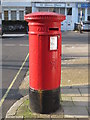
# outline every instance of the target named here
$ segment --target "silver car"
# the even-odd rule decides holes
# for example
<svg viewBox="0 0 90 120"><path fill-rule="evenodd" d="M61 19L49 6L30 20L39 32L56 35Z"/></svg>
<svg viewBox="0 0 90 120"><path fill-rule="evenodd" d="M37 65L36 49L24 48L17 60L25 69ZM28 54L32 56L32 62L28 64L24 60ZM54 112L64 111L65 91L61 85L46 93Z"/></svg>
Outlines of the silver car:
<svg viewBox="0 0 90 120"><path fill-rule="evenodd" d="M83 31L90 31L90 21L87 21L83 22L81 29Z"/></svg>

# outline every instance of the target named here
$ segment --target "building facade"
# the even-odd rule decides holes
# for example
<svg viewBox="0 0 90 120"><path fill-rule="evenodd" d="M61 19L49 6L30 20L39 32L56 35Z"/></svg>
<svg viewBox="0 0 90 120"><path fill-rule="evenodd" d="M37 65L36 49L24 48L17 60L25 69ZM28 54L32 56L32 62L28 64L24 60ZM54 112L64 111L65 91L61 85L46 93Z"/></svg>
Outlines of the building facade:
<svg viewBox="0 0 90 120"><path fill-rule="evenodd" d="M87 0L54 0L56 1L52 0L31 0L33 1L27 0L11 0L13 1L9 0L2 0L2 20L24 20L24 15L32 12L45 11L51 12L55 12L57 13L66 15L66 19L61 25L61 29L65 31L70 30L74 30L75 23L76 23L80 22L80 18L82 15L82 20L85 21L86 21L90 20L90 5Z"/></svg>
<svg viewBox="0 0 90 120"><path fill-rule="evenodd" d="M1 2L1 0L0 1L0 25L3 23L1 23L2 15L2 13L1 15L2 11ZM0 26L0 27L1 27L2 26Z"/></svg>
<svg viewBox="0 0 90 120"><path fill-rule="evenodd" d="M31 2L28 0L24 1L26 0L18 0L20 1L16 0L11 0L13 1L9 0L2 0L2 20L24 20L24 15L28 13L28 12L32 12L30 11L31 9Z"/></svg>

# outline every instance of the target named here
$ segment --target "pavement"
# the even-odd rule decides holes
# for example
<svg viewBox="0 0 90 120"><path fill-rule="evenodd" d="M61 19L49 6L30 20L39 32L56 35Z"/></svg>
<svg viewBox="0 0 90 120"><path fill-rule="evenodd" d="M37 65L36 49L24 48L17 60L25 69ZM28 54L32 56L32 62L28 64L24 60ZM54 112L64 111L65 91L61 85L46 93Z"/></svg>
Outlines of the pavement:
<svg viewBox="0 0 90 120"><path fill-rule="evenodd" d="M42 114L32 113L29 108L29 99L28 95L22 98L15 103L9 110L6 115L6 118L21 118L25 120L26 118L30 119L28 118L49 118L50 120L54 118L76 118L78 120L80 118L88 118L90 113L90 110L88 106L88 99L90 99L90 95L88 93L88 86L75 86L77 87L73 86L75 87L61 87L61 103L60 101L61 106L60 109L58 109L55 113L47 114Z"/></svg>
<svg viewBox="0 0 90 120"><path fill-rule="evenodd" d="M33 118L37 119L41 118L39 119L47 118L51 120L54 119L58 118L59 119L67 119L72 118L76 120L79 120L81 117L81 120L84 119L89 118L90 113L90 109L89 105L90 105L89 101L90 99L90 95L88 91L89 91L90 87L87 82L87 85L83 85L80 83L77 85L75 85L75 84L71 86L71 85L64 86L66 85L62 83L61 84L61 95L60 102L61 106L60 109L58 109L55 113L47 114L42 114L32 113L29 108L29 96L24 96L25 92L28 92L29 84L29 72L27 72L26 76L23 81L19 88L21 92L21 93L24 97L17 101L9 110L6 115L6 118L20 118L24 120L28 118L28 119Z"/></svg>
<svg viewBox="0 0 90 120"><path fill-rule="evenodd" d="M63 52L62 61L62 72L61 77L62 75L61 82L61 95L60 102L61 106L59 110L58 109L55 113L47 114L42 114L32 113L29 108L29 99L28 94L26 97L25 94L28 93L29 83L29 70L26 75L26 76L19 87L20 94L22 94L23 98L22 98L13 105L9 110L6 115L6 118L22 118L20 119L33 118L37 119L40 118L47 118L51 120L52 119L57 118L62 119L71 118L79 120L81 118L88 118L90 114L90 110L89 103L90 95L88 92L88 91L90 87L88 84L88 45L80 44L81 45L75 44L66 44L62 46L62 54Z"/></svg>
<svg viewBox="0 0 90 120"><path fill-rule="evenodd" d="M88 79L88 33L79 34L72 31L69 32L63 32L62 35L62 47L63 45L62 52L62 78L61 85L62 89L71 88L66 91L69 91L74 89L74 86L76 90L77 89L74 93L75 93L75 95L70 93L69 96L68 96L64 93L66 92L62 93L62 97L64 94L68 97L71 97L70 100L71 98L76 96L78 100L78 97L75 92L77 92L78 89L79 91L80 97L87 97L88 95L87 91ZM20 68L27 54L29 45L28 44L28 35L23 35L23 36L16 34L18 35L14 35L11 37L10 35L4 36L3 37L3 42L2 40L3 48L3 91L3 96ZM2 108L2 113L5 115L6 112L12 108L11 106L16 102L22 100L24 96L27 96L28 92L29 82L28 75L25 76L26 72L28 69L28 61L27 61L21 72L18 76L16 80L6 98L3 104ZM27 97L27 101L26 99L23 101L26 101L25 104L26 107L24 108L28 108L29 101ZM82 90L84 94L84 96L82 96L80 89L83 88ZM16 115L16 116L14 115L15 118L17 116L17 117L24 116L19 114L18 116ZM88 109L87 106L83 106L86 108L83 108L87 110L88 113ZM65 111L64 108L65 107L62 107L63 109L59 111ZM63 114L63 118L65 118L64 112L62 112ZM85 112L85 117L87 117L87 115ZM23 113L22 109L21 111L20 109L21 113ZM29 114L33 114L30 112L29 110ZM61 112L59 112L59 115L61 115ZM75 103L79 103L81 102L77 102ZM24 104L21 105L21 106L22 107ZM80 107L79 106L78 105L76 107ZM84 107L82 106L80 106L82 108ZM76 109L77 112L77 109L81 109L79 108ZM75 112L77 118L77 116L79 116L76 114ZM80 116L81 115L82 118L82 114L79 115ZM87 103L87 99L86 102L84 103ZM29 109L25 110L28 111L28 110ZM20 107L19 105L19 107L18 110Z"/></svg>

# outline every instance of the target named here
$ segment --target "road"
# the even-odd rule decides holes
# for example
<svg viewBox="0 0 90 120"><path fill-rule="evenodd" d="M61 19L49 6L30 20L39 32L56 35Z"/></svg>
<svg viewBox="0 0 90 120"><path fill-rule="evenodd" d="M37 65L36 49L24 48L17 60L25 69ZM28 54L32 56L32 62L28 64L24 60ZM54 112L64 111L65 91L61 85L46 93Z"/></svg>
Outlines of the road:
<svg viewBox="0 0 90 120"><path fill-rule="evenodd" d="M70 31L68 32L63 32L62 35L62 44L73 44L73 45L77 44L81 45L82 44L88 44L89 40L88 37L89 39L89 35L90 33L86 32L84 32L81 34L78 32Z"/></svg>
<svg viewBox="0 0 90 120"><path fill-rule="evenodd" d="M9 37L4 37L2 40L2 90L3 88L2 93L2 97L4 96L7 90L11 84L12 81L15 77L17 73L22 65L23 61L24 61L26 56L27 56L29 50L28 47L29 49L28 42L28 38L27 36L23 37L22 35L22 37L17 35L17 36L13 37L15 36ZM3 118L4 118L7 111L13 104L16 101L22 97L18 91L18 89L28 69L28 64L29 66L28 59L27 61L19 74L19 76L17 78L10 91L8 94L8 95L3 103L2 108L2 113Z"/></svg>
<svg viewBox="0 0 90 120"><path fill-rule="evenodd" d="M29 51L28 38L28 36L27 35L23 36L19 36L17 34L14 38L14 36L8 37L9 36L3 37L2 42L2 86L3 92L2 90L2 95L3 97L11 84L13 80L16 76L16 75L20 69L20 68L22 65ZM6 98L5 99L5 100L2 105L2 109L3 117L4 118L6 113L11 106L19 99L23 96L19 93L19 89L18 89L28 69L29 61L27 60L25 64L14 83ZM78 34L80 33L70 32L63 32L62 35L62 43L63 45L70 44L68 45L73 44L73 45L77 44L79 45L86 44L84 45L88 44L88 33ZM66 53L64 56L64 57L66 56L67 57ZM70 55L69 53L68 58Z"/></svg>

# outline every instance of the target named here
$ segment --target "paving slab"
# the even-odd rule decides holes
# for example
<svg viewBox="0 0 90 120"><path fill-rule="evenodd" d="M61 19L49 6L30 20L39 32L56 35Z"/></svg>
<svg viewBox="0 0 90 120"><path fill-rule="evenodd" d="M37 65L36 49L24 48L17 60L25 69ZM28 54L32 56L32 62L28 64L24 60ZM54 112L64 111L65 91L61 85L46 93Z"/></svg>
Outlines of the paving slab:
<svg viewBox="0 0 90 120"><path fill-rule="evenodd" d="M70 96L65 96L61 95L61 101L72 101L72 97Z"/></svg>
<svg viewBox="0 0 90 120"><path fill-rule="evenodd" d="M88 118L88 112L86 108L87 107L81 107L75 106L69 107L63 106L64 112L64 118Z"/></svg>
<svg viewBox="0 0 90 120"><path fill-rule="evenodd" d="M64 88L66 89L61 88L61 92L62 96L81 96L81 95L78 89L72 88Z"/></svg>
<svg viewBox="0 0 90 120"><path fill-rule="evenodd" d="M77 118L72 118L74 119L68 118L69 119L65 118L58 118L60 119L56 118L52 118L52 120L77 120ZM50 120L51 120L51 119L50 118Z"/></svg>
<svg viewBox="0 0 90 120"><path fill-rule="evenodd" d="M64 118L64 111L62 106L60 106L60 108L55 112L51 114L50 113L50 118L60 118L58 119L63 118Z"/></svg>
<svg viewBox="0 0 90 120"><path fill-rule="evenodd" d="M87 96L85 97L90 96L90 92L89 94L88 90L89 92L89 88L79 88L80 92L82 96Z"/></svg>
<svg viewBox="0 0 90 120"><path fill-rule="evenodd" d="M61 103L63 107L64 106L74 106L74 104L72 100L72 97L63 96L62 99Z"/></svg>
<svg viewBox="0 0 90 120"><path fill-rule="evenodd" d="M15 103L14 104L8 111L6 115L6 118L13 117L15 117L17 110L23 103L25 100L29 98L28 95L24 97L19 100ZM22 119L22 116L21 117Z"/></svg>
<svg viewBox="0 0 90 120"><path fill-rule="evenodd" d="M83 85L71 86L73 88L77 88L77 89L81 88L82 89L86 89L90 87L89 85L84 85L86 84Z"/></svg>
<svg viewBox="0 0 90 120"><path fill-rule="evenodd" d="M50 118L50 115L46 114L40 114L36 116L38 117L37 118L43 119L44 118L48 118L46 119Z"/></svg>
<svg viewBox="0 0 90 120"><path fill-rule="evenodd" d="M88 97L72 97L73 103L77 106L84 106L88 107Z"/></svg>
<svg viewBox="0 0 90 120"><path fill-rule="evenodd" d="M90 120L89 117L87 118L78 118L78 120Z"/></svg>
<svg viewBox="0 0 90 120"><path fill-rule="evenodd" d="M87 108L89 116L90 116L90 107L88 106Z"/></svg>
<svg viewBox="0 0 90 120"><path fill-rule="evenodd" d="M18 120L23 120L23 116L7 116L6 120L11 120L9 119L14 120L20 119Z"/></svg>
<svg viewBox="0 0 90 120"><path fill-rule="evenodd" d="M49 118L31 118L33 119L28 118L24 118L24 120L53 120Z"/></svg>
<svg viewBox="0 0 90 120"><path fill-rule="evenodd" d="M69 107L74 106L74 103L71 101L63 101L61 104L64 106L68 106L66 107L71 106Z"/></svg>

